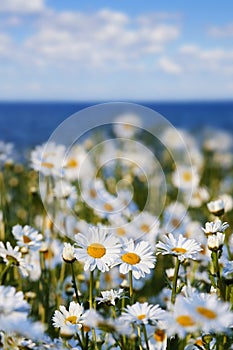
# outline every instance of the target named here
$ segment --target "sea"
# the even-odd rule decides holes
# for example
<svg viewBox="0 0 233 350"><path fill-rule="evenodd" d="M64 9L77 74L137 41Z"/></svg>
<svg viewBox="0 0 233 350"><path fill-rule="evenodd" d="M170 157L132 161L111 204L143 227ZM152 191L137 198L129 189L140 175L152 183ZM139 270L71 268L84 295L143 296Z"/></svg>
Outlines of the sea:
<svg viewBox="0 0 233 350"><path fill-rule="evenodd" d="M21 149L30 148L47 141L51 134L62 122L73 114L88 107L101 103L102 102L0 102L0 140L7 142L11 142L15 144L16 148ZM206 127L216 128L219 130L225 130L229 132L233 135L233 101L225 101L173 102L149 102L131 101L150 108L160 113L176 127L183 128L196 132Z"/></svg>

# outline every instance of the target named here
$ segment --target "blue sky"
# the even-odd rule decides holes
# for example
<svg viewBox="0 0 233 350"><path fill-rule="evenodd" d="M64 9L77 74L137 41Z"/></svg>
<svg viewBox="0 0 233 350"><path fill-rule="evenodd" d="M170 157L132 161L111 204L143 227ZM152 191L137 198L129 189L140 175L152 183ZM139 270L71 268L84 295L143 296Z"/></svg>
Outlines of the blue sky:
<svg viewBox="0 0 233 350"><path fill-rule="evenodd" d="M73 0L0 0L0 100L157 100L231 99L233 95L233 0L214 1L160 0L91 0L87 1Z"/></svg>

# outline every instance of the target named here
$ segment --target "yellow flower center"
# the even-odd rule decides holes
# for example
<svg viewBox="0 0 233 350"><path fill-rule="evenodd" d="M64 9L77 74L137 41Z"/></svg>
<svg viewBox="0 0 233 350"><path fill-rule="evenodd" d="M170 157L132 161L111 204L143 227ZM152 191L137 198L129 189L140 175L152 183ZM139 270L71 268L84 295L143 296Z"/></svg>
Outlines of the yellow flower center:
<svg viewBox="0 0 233 350"><path fill-rule="evenodd" d="M54 167L55 166L51 163L47 162L42 162L41 165L42 166L46 168L49 168L50 169Z"/></svg>
<svg viewBox="0 0 233 350"><path fill-rule="evenodd" d="M171 221L172 226L175 228L179 228L180 224L180 220L179 220L175 218L174 217Z"/></svg>
<svg viewBox="0 0 233 350"><path fill-rule="evenodd" d="M107 211L113 211L113 206L111 204L107 203L104 204L104 209Z"/></svg>
<svg viewBox="0 0 233 350"><path fill-rule="evenodd" d="M123 254L121 258L124 262L129 264L132 265L138 264L141 260L141 258L136 254L132 252L128 252L128 253Z"/></svg>
<svg viewBox="0 0 233 350"><path fill-rule="evenodd" d="M183 248L179 247L174 247L176 248L172 248L172 251L176 253L183 254L187 252L187 250Z"/></svg>
<svg viewBox="0 0 233 350"><path fill-rule="evenodd" d="M150 226L146 224L142 224L140 227L141 231L144 231L142 232L148 233L150 230Z"/></svg>
<svg viewBox="0 0 233 350"><path fill-rule="evenodd" d="M95 189L91 188L89 192L91 198L96 198L97 197L97 193Z"/></svg>
<svg viewBox="0 0 233 350"><path fill-rule="evenodd" d="M185 171L182 176L184 181L189 182L192 180L192 174L190 172L186 171Z"/></svg>
<svg viewBox="0 0 233 350"><path fill-rule="evenodd" d="M176 320L181 326L185 327L189 327L194 325L195 323L195 321L188 315L181 315L177 317Z"/></svg>
<svg viewBox="0 0 233 350"><path fill-rule="evenodd" d="M217 314L213 311L204 307L200 306L196 308L197 312L203 316L209 319L215 319L217 316Z"/></svg>
<svg viewBox="0 0 233 350"><path fill-rule="evenodd" d="M165 339L166 335L165 331L161 329L157 329L154 334L154 339L158 342L163 342Z"/></svg>
<svg viewBox="0 0 233 350"><path fill-rule="evenodd" d="M93 243L89 245L87 249L87 253L92 257L95 258L99 258L103 257L106 253L106 248L101 244L97 243Z"/></svg>
<svg viewBox="0 0 233 350"><path fill-rule="evenodd" d="M92 329L90 327L84 324L83 327L82 327L84 332L88 332Z"/></svg>
<svg viewBox="0 0 233 350"><path fill-rule="evenodd" d="M32 241L28 236L24 235L23 236L23 242L26 244L30 243Z"/></svg>
<svg viewBox="0 0 233 350"><path fill-rule="evenodd" d="M77 322L77 316L68 316L65 320L66 323L69 322L72 324L76 324Z"/></svg>
<svg viewBox="0 0 233 350"><path fill-rule="evenodd" d="M78 166L78 163L76 159L71 158L71 160L70 158L68 162L67 163L67 167L70 168L74 168Z"/></svg>
<svg viewBox="0 0 233 350"><path fill-rule="evenodd" d="M125 235L126 233L125 229L121 227L117 228L117 234L121 236Z"/></svg>
<svg viewBox="0 0 233 350"><path fill-rule="evenodd" d="M136 317L140 320L143 320L146 316L146 314L141 314Z"/></svg>

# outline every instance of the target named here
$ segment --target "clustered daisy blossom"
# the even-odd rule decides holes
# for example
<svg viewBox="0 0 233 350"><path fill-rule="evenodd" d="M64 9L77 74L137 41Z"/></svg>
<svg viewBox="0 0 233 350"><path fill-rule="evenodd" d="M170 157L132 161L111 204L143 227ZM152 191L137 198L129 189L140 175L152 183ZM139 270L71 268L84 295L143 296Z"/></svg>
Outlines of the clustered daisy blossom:
<svg viewBox="0 0 233 350"><path fill-rule="evenodd" d="M197 259L199 253L202 249L200 243L195 241L194 239L188 239L180 235L176 237L171 233L167 235L169 236L164 236L164 242L160 242L156 244L157 250L157 254L167 255L168 254L178 257L178 259L182 262L186 259Z"/></svg>
<svg viewBox="0 0 233 350"><path fill-rule="evenodd" d="M84 310L83 306L77 303L73 302L71 302L68 311L62 304L59 308L59 310L56 310L53 317L53 323L54 327L59 328L60 328L60 330L61 334L66 335L73 334L80 329L81 329L82 325L81 320L82 322L82 316L84 312Z"/></svg>
<svg viewBox="0 0 233 350"><path fill-rule="evenodd" d="M149 243L145 241L137 242L139 243L134 243L133 239L125 240L123 243L122 249L120 257L115 263L120 265L119 269L121 274L126 274L130 271L132 271L133 277L136 279L138 279L145 276L145 274L149 274L151 270L155 265L156 259Z"/></svg>
<svg viewBox="0 0 233 350"><path fill-rule="evenodd" d="M74 255L76 259L84 264L84 271L88 270L92 271L96 268L102 272L109 271L111 265L113 265L118 257L120 252L120 243L118 239L108 232L106 228L91 227L85 236L80 233L75 236L76 241L75 246Z"/></svg>

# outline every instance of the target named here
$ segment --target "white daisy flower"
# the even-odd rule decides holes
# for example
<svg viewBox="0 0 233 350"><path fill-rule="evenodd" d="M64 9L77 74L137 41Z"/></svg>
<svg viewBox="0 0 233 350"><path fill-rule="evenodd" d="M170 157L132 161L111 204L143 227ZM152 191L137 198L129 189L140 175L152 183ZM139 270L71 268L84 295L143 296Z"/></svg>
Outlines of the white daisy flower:
<svg viewBox="0 0 233 350"><path fill-rule="evenodd" d="M222 247L224 243L225 238L225 234L224 234L220 232L215 233L217 234L208 235L207 243L208 247L208 249L212 251L216 251L222 248Z"/></svg>
<svg viewBox="0 0 233 350"><path fill-rule="evenodd" d="M113 128L114 132L118 138L119 137L129 138L133 137L138 130L139 127L141 127L142 123L139 117L135 114L131 114L127 113L129 114L123 114L117 117L114 121Z"/></svg>
<svg viewBox="0 0 233 350"><path fill-rule="evenodd" d="M69 307L68 311L62 304L59 308L59 310L56 310L52 319L53 321L53 326L56 328L60 328L60 332L62 333L69 334L73 334L82 327L81 320L82 322L82 316L84 312L84 310L83 306L79 304L72 301L69 306Z"/></svg>
<svg viewBox="0 0 233 350"><path fill-rule="evenodd" d="M149 349L152 350L166 350L167 348L167 334L165 330L160 328L156 328L156 329L151 336L150 334L148 335L149 341Z"/></svg>
<svg viewBox="0 0 233 350"><path fill-rule="evenodd" d="M223 215L225 211L225 207L224 202L222 199L217 199L217 200L209 202L208 204L207 202L207 207L210 212L211 213L216 216L221 216Z"/></svg>
<svg viewBox="0 0 233 350"><path fill-rule="evenodd" d="M186 191L184 195L185 195L185 201L190 207L195 208L202 206L202 204L207 202L209 199L209 194L206 188L204 187L196 187L198 188L194 188L190 199L190 192Z"/></svg>
<svg viewBox="0 0 233 350"><path fill-rule="evenodd" d="M26 224L23 228L21 225L15 225L12 229L12 233L14 236L16 240L19 247L24 247L28 248L32 250L39 250L42 244L43 236L42 234L39 234L37 230L27 225Z"/></svg>
<svg viewBox="0 0 233 350"><path fill-rule="evenodd" d="M70 243L66 243L65 241L63 250L62 255L62 257L65 262L69 263L73 263L76 259L74 255L74 245L73 247Z"/></svg>
<svg viewBox="0 0 233 350"><path fill-rule="evenodd" d="M174 186L182 190L191 190L199 185L200 177L195 167L191 167L183 166L179 165L172 175L172 182Z"/></svg>
<svg viewBox="0 0 233 350"><path fill-rule="evenodd" d="M41 172L42 174L46 176L51 176L49 175L55 176L60 175L61 171L61 166L65 153L65 146L63 145L58 145L53 142L51 142L36 147L31 153L31 165L34 170L37 171Z"/></svg>
<svg viewBox="0 0 233 350"><path fill-rule="evenodd" d="M10 286L0 286L0 315L6 315L11 313L14 312L26 313L27 314L30 309L30 305L28 304L24 298L23 292L21 291L17 292L15 288Z"/></svg>
<svg viewBox="0 0 233 350"><path fill-rule="evenodd" d="M207 333L211 332L220 333L224 331L233 324L233 314L230 310L230 304L225 302L220 301L215 294L204 294L206 293L199 294L195 293L190 300L191 310L192 315L195 319L198 324L200 329L204 332Z"/></svg>
<svg viewBox="0 0 233 350"><path fill-rule="evenodd" d="M176 334L181 338L185 338L186 334L195 333L198 329L198 325L195 318L192 314L191 306L189 302L185 297L178 295L176 299L176 301L170 314L166 313L165 316L165 321L167 325L169 325L167 329L167 332L169 336L173 336Z"/></svg>
<svg viewBox="0 0 233 350"><path fill-rule="evenodd" d="M120 318L121 320L125 322L134 323L139 324L137 325L144 324L145 325L149 323L152 324L158 324L159 321L163 321L164 317L165 311L160 308L159 305L156 305L148 304L148 302L142 303L137 302L131 306L129 305L128 304L125 310L122 314Z"/></svg>
<svg viewBox="0 0 233 350"><path fill-rule="evenodd" d="M10 263L18 268L20 272L23 277L27 277L29 275L29 271L33 268L22 258L22 255L20 251L19 252L20 247L18 246L17 246L13 248L10 243L11 242L6 242L6 248L2 242L0 242L0 258L1 256L6 264Z"/></svg>
<svg viewBox="0 0 233 350"><path fill-rule="evenodd" d="M2 141L0 141L0 165L5 164L7 162L12 162L12 158L13 150L14 145L11 143L6 143Z"/></svg>
<svg viewBox="0 0 233 350"><path fill-rule="evenodd" d="M116 301L120 299L123 295L124 290L123 289L119 289L118 291L111 289L112 290L101 291L101 297L96 297L96 299L98 302L99 303L107 303L115 306Z"/></svg>
<svg viewBox="0 0 233 350"><path fill-rule="evenodd" d="M144 276L152 271L149 270L154 268L156 261L156 257L155 257L150 245L149 242L143 241L138 243L134 243L133 239L128 239L130 240L125 240L122 248L121 257L115 263L120 265L119 269L121 274L126 274L130 271L132 271L133 276L136 280Z"/></svg>
<svg viewBox="0 0 233 350"><path fill-rule="evenodd" d="M84 263L84 271L88 270L92 271L96 268L103 272L109 271L110 267L114 264L116 260L119 257L121 244L119 242L117 238L110 234L108 232L106 228L94 227L90 227L86 235L80 234L75 235L76 243L75 251L74 255L78 261Z"/></svg>
<svg viewBox="0 0 233 350"><path fill-rule="evenodd" d="M87 159L86 161L87 154L83 146L79 145L76 145L71 148L69 152L64 158L62 165L65 178L72 181L80 179L79 178L79 172L83 162L85 161L85 167L87 164L86 165Z"/></svg>
<svg viewBox="0 0 233 350"><path fill-rule="evenodd" d="M206 222L205 224L205 228L202 228L202 229L206 235L210 235L215 234L218 232L219 232L223 233L229 226L230 225L226 222L224 222L223 224L221 220L217 220L213 222Z"/></svg>
<svg viewBox="0 0 233 350"><path fill-rule="evenodd" d="M190 239L184 238L181 234L177 237L174 237L174 235L170 233L168 234L169 235L164 237L165 242L158 242L156 245L158 251L157 254L167 255L168 254L178 257L178 259L182 262L186 259L197 259L199 253L202 249L200 243L196 242L194 239Z"/></svg>
<svg viewBox="0 0 233 350"><path fill-rule="evenodd" d="M188 214L187 213L187 207L185 207L182 203L178 202L173 202L166 207L164 211L163 226L165 232L171 232L185 234L188 228L188 226L191 220Z"/></svg>

